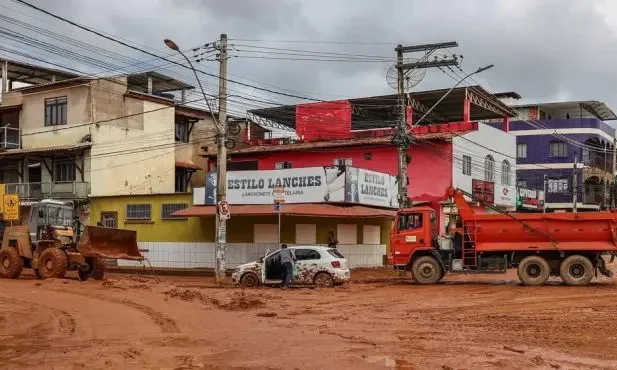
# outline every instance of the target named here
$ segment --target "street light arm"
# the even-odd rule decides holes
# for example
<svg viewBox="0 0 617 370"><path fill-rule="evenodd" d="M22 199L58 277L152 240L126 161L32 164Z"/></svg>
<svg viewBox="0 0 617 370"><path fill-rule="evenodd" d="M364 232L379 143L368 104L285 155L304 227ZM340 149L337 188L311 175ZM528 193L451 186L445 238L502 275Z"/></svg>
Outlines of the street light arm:
<svg viewBox="0 0 617 370"><path fill-rule="evenodd" d="M220 125L216 117L201 83L193 64L190 60L180 49L176 43L169 39L165 39L164 42L166 46L182 55L192 70L197 81L202 94L205 101L214 121L216 130L220 135L221 131Z"/></svg>
<svg viewBox="0 0 617 370"><path fill-rule="evenodd" d="M413 126L417 125L431 113L434 108L438 105L457 87L464 81L471 76L485 71L493 67L494 67L494 63L484 67L479 68L475 71L469 73L460 79L459 79L457 83L448 90L435 104L428 109L425 113Z"/></svg>

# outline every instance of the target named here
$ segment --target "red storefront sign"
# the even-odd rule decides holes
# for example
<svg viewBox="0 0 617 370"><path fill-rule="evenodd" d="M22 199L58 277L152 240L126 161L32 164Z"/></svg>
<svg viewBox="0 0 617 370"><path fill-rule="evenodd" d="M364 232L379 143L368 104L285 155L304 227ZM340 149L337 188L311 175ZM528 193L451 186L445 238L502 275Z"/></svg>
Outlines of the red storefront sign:
<svg viewBox="0 0 617 370"><path fill-rule="evenodd" d="M476 179L472 179L472 193L474 200L488 204L494 204L494 183Z"/></svg>

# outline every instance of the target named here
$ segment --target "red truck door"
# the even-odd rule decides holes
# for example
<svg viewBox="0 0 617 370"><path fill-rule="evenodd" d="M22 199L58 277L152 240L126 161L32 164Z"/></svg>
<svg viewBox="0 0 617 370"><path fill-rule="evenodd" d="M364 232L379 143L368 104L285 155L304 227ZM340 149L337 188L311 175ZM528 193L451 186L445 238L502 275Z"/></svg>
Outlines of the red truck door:
<svg viewBox="0 0 617 370"><path fill-rule="evenodd" d="M423 212L411 212L400 212L397 216L395 226L396 230L392 235L391 242L392 264L397 265L407 265L414 250L425 246L425 241L428 229L430 226L430 220L427 219L427 215Z"/></svg>

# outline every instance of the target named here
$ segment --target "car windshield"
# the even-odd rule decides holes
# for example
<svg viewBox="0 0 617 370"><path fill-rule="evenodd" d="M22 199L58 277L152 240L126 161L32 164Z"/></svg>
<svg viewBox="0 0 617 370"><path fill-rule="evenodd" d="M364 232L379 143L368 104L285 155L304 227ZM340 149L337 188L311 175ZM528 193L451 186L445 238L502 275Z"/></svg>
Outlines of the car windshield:
<svg viewBox="0 0 617 370"><path fill-rule="evenodd" d="M344 258L344 256L336 249L329 249L328 251L333 257L338 258Z"/></svg>

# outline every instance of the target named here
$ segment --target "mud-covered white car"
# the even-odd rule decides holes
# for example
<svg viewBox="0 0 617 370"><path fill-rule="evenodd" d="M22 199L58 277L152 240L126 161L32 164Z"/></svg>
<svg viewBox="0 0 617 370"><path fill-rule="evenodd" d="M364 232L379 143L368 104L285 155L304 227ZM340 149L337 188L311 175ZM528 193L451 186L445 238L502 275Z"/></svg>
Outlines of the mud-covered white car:
<svg viewBox="0 0 617 370"><path fill-rule="evenodd" d="M296 272L292 278L292 285L314 285L318 287L330 287L344 283L350 279L350 272L345 257L336 249L320 246L294 246L288 247L295 252L296 258L295 268ZM279 254L280 249L270 253L266 251L266 255L257 261L244 264L235 269L232 275L233 284L248 287L252 287L260 285L274 285L281 284L281 277L283 272Z"/></svg>

